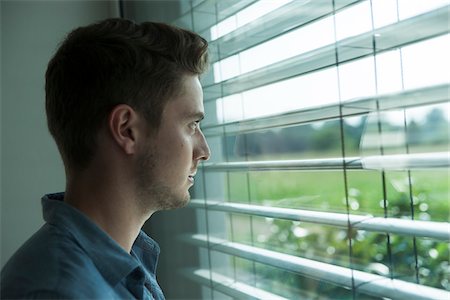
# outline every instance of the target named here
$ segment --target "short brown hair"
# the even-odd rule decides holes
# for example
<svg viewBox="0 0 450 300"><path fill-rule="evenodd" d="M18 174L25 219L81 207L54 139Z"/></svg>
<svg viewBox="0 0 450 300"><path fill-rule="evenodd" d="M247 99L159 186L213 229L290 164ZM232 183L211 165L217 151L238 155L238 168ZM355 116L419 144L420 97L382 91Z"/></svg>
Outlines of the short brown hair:
<svg viewBox="0 0 450 300"><path fill-rule="evenodd" d="M182 77L187 74L200 75L208 68L207 41L193 32L162 23L146 22L139 24L123 19L108 19L98 23L76 29L67 36L49 63L46 75L46 111L49 130L57 144L66 166L82 168L89 163L96 150L96 138L98 131L107 119L109 113L117 104L127 104L143 114L153 128L158 128L165 103L180 90Z"/></svg>

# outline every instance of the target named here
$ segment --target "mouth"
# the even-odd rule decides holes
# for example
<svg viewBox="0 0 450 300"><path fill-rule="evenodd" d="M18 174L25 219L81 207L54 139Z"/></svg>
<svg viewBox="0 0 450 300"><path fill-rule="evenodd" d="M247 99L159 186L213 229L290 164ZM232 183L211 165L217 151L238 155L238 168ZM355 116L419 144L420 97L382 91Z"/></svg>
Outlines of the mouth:
<svg viewBox="0 0 450 300"><path fill-rule="evenodd" d="M194 183L195 179L194 180L195 172L194 174L188 175L188 180L193 183Z"/></svg>
<svg viewBox="0 0 450 300"><path fill-rule="evenodd" d="M195 179L194 178L196 174L196 171L194 172L189 175L188 176L188 180L192 183L194 183Z"/></svg>

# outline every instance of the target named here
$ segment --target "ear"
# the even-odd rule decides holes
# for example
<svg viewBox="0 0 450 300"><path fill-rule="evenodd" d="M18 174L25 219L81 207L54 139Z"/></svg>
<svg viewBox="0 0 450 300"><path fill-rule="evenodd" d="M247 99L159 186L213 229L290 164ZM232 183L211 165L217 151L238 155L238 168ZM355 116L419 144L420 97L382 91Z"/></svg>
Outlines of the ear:
<svg viewBox="0 0 450 300"><path fill-rule="evenodd" d="M138 129L138 125L139 117L137 113L133 108L128 105L124 104L118 105L110 112L108 122L110 132L113 138L119 147L127 154L132 154L136 153L137 147Z"/></svg>

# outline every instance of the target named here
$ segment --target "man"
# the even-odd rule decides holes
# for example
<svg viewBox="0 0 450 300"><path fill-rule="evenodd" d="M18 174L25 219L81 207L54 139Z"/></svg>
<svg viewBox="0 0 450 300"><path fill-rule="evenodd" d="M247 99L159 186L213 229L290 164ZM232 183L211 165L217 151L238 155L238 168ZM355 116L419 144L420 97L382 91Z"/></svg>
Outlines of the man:
<svg viewBox="0 0 450 300"><path fill-rule="evenodd" d="M156 211L184 206L190 199L188 190L193 184L199 162L209 158L211 152L198 125L204 114L202 90L198 78L207 68L207 41L194 33L164 24L149 22L138 24L122 19L110 19L85 27L78 28L69 34L49 63L46 75L46 107L49 129L56 142L65 166L67 184L65 193L45 195L42 200L45 225L19 249L1 271L1 298L90 299L164 299L163 294L156 281L155 272L159 249L158 245L141 230L145 221Z"/></svg>

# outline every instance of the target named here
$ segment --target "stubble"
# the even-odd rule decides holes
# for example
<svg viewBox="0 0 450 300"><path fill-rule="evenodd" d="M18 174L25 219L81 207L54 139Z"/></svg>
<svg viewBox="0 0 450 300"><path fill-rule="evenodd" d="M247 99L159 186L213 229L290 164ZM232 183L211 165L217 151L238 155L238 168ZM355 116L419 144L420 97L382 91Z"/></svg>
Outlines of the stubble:
<svg viewBox="0 0 450 300"><path fill-rule="evenodd" d="M136 168L137 172L137 192L139 201L142 209L154 211L173 209L183 207L189 202L190 198L189 191L184 195L177 195L174 190L174 189L161 182L158 175L155 171L156 161L156 156L153 151L149 151L148 153L144 154L138 159Z"/></svg>

